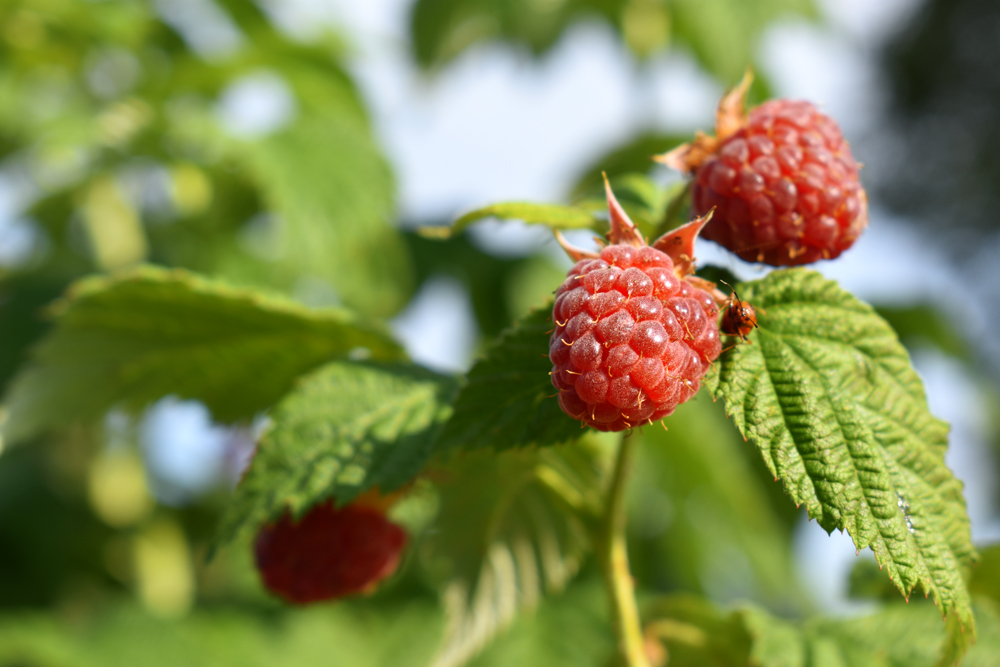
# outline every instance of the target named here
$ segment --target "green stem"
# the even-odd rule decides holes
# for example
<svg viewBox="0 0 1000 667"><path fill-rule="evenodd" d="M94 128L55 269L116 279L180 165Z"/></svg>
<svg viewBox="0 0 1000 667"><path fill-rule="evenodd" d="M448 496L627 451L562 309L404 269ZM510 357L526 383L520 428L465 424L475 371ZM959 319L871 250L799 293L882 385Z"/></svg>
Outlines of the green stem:
<svg viewBox="0 0 1000 667"><path fill-rule="evenodd" d="M626 521L625 500L625 488L634 448L635 438L625 436L620 444L600 529L599 550L600 563L608 591L615 634L617 639L620 662L628 667L650 667L644 648L644 640L634 592L634 585L629 569L625 532Z"/></svg>

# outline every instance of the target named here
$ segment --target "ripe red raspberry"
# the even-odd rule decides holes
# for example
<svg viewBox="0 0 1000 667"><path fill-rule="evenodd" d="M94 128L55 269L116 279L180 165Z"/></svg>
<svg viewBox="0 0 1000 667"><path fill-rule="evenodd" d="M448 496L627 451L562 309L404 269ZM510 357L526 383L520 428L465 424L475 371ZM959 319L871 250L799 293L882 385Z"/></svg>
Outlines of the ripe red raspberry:
<svg viewBox="0 0 1000 667"><path fill-rule="evenodd" d="M261 529L255 541L256 562L264 583L269 590L292 603L306 604L372 590L379 582L392 574L398 566L401 553L408 540L404 530L388 520L379 508L357 503L336 509L331 500L314 507L297 523L286 513L276 522Z"/></svg>
<svg viewBox="0 0 1000 667"><path fill-rule="evenodd" d="M751 81L749 76L720 102L715 138L699 134L696 140L657 159L693 175L692 195L693 211L700 216L715 208L713 219L704 229L703 236L726 247L744 259L778 266L803 264L836 257L852 245L868 222L867 199L858 177L859 168L836 123L807 101L771 100L751 110L748 115L743 111L745 95Z"/></svg>
<svg viewBox="0 0 1000 667"><path fill-rule="evenodd" d="M648 246L607 188L611 220L610 244L597 254L570 247L559 237L565 249L577 262L557 291L552 317L556 325L550 339L549 356L554 366L551 376L564 413L601 431L620 431L662 419L697 392L702 377L721 350L716 301L706 289L714 286L691 276L694 239L706 220L697 219Z"/></svg>

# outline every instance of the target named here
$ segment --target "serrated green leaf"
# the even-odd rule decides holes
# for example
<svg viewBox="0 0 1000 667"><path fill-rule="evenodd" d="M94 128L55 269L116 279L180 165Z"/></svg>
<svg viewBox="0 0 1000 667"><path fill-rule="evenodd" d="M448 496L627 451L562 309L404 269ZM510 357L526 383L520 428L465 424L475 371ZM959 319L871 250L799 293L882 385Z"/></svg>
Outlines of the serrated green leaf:
<svg viewBox="0 0 1000 667"><path fill-rule="evenodd" d="M529 224L548 226L555 229L589 229L601 227L602 222L589 207L529 203L525 202L509 202L487 206L467 213L458 218L449 228L427 228L435 233L453 235L460 232L473 223L488 218L498 218L504 220L519 220Z"/></svg>
<svg viewBox="0 0 1000 667"><path fill-rule="evenodd" d="M476 452L461 454L442 474L440 515L436 524L429 532L424 556L430 568L442 573L449 582L444 594L448 626L433 667L454 667L465 663L511 623L520 611L534 607L543 594L559 592L575 574L589 542L586 522L601 508L601 493L609 459L595 440L586 444L556 449L507 451L502 453Z"/></svg>
<svg viewBox="0 0 1000 667"><path fill-rule="evenodd" d="M416 475L433 453L439 426L449 410L448 404L454 390L454 381L412 365L334 362L301 379L296 386L270 413L271 424L260 440L254 458L222 516L216 542L222 544L234 538L244 529L253 529L289 509L296 517L318 502L333 497L339 505L349 503L355 496L375 486L384 494L393 491Z"/></svg>
<svg viewBox="0 0 1000 667"><path fill-rule="evenodd" d="M563 413L558 404L549 376L552 366L547 354L549 333L552 327L548 309L544 308L535 311L500 337L471 369L454 405L454 413L442 431L440 445L442 449L514 448L533 444L543 446L569 441L581 436L580 424Z"/></svg>
<svg viewBox="0 0 1000 667"><path fill-rule="evenodd" d="M715 396L725 398L727 409L744 436L757 445L771 473L781 481L796 504L803 504L826 530L846 529L859 549L870 547L897 587L908 597L916 585L934 596L944 614L956 612L969 633L974 633L974 622L963 572L974 558L961 486L944 464L948 425L929 414L922 384L891 327L870 308L815 272L793 269L774 272L762 280L739 285L739 294L757 308L759 329L750 335L753 344L740 344L722 356L704 383Z"/></svg>
<svg viewBox="0 0 1000 667"><path fill-rule="evenodd" d="M12 383L4 400L7 416L2 435L7 442L26 438L45 428L98 417L114 405L138 409L168 394L202 401L220 422L248 419L274 404L291 386L296 377L322 363L364 351L376 360L402 359L402 349L379 327L365 324L343 310L313 310L247 290L237 289L181 271L146 267L110 277L87 278L75 284L57 308L56 326L34 351L33 360Z"/></svg>

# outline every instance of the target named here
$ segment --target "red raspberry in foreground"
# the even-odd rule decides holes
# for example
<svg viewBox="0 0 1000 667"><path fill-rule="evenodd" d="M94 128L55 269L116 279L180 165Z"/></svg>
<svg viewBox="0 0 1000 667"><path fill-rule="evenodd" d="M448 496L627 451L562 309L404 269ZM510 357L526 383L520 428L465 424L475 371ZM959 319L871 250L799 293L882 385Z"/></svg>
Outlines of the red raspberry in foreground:
<svg viewBox="0 0 1000 667"><path fill-rule="evenodd" d="M716 138L699 134L692 144L686 144L657 159L694 176L692 187L693 212L700 216L715 208L713 219L704 229L703 237L717 242L744 259L779 266L805 264L836 257L853 244L868 222L866 194L859 181L858 166L836 122L805 101L771 100L745 113L743 109L750 76L720 102L717 118Z"/></svg>
<svg viewBox="0 0 1000 667"><path fill-rule="evenodd" d="M554 367L551 375L563 412L601 431L621 431L662 419L698 391L701 379L721 350L716 301L710 293L693 283L712 288L712 284L687 275L692 271L693 241L706 220L699 219L663 237L649 247L607 188L611 220L610 244L597 254L570 247L559 237L568 253L578 261L557 291L552 317L556 325L550 339L549 355Z"/></svg>
<svg viewBox="0 0 1000 667"><path fill-rule="evenodd" d="M314 507L297 523L287 512L276 522L261 529L255 543L256 564L265 586L272 592L292 603L306 604L369 591L396 570L408 537L403 529L388 520L379 508L356 503L339 508L334 507L331 500Z"/></svg>

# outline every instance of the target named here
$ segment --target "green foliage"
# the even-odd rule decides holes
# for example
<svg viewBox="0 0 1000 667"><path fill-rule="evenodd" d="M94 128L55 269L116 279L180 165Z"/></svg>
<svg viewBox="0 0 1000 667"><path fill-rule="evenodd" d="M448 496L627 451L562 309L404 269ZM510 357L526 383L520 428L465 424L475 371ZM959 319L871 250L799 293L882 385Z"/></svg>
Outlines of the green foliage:
<svg viewBox="0 0 1000 667"><path fill-rule="evenodd" d="M869 546L894 583L907 598L916 585L934 596L944 614L956 613L969 633L974 633L974 621L963 573L974 557L960 484L943 463L948 426L930 415L922 385L892 329L873 310L812 271L798 269L773 272L764 279L739 286L740 295L757 309L759 329L751 335L752 344L738 345L721 358L705 384L714 395L725 399L727 408L741 432L759 448L771 473L782 480L787 493L827 530L847 530L860 550Z"/></svg>
<svg viewBox="0 0 1000 667"><path fill-rule="evenodd" d="M587 193L603 190L603 172L613 181L616 177L628 174L646 174L657 167L657 163L653 161L652 157L670 150L680 144L689 141L688 137L646 131L637 135L595 159L586 168L582 169L572 189L571 198L575 200L582 197ZM617 184L614 191L618 193Z"/></svg>
<svg viewBox="0 0 1000 667"><path fill-rule="evenodd" d="M20 37L0 43L0 86L5 100L18 102L0 105L0 154L25 165L40 188L30 214L50 243L38 269L74 274L123 266L147 259L224 276L231 280L290 291L304 278L325 280L345 305L372 315L391 315L403 305L410 291L410 267L404 244L393 226L395 181L374 139L360 95L341 63L346 50L329 32L311 40L291 39L275 27L257 4L246 2L211 3L233 30L232 44L219 39L219 53L206 57L187 46L188 35L160 15L154 2L104 3L91 7L69 0L49 0L43 10L11 1L0 8L0 22ZM287 91L292 111L283 125L245 136L225 124L217 109L229 86L247 77L263 79ZM155 206L147 200L151 185L137 177L153 175L161 183ZM269 239L249 239L266 216L272 221Z"/></svg>
<svg viewBox="0 0 1000 667"><path fill-rule="evenodd" d="M659 598L647 608L647 634L656 637L669 651L671 667L692 667L706 665L724 667L751 665L758 667L940 667L951 664L947 650L942 648L946 629L934 607L928 603L890 604L873 614L847 619L814 618L801 623L780 619L757 607L746 606L726 615L705 600L686 596ZM982 629L980 641L969 650L961 664L965 667L994 664L1000 630L1000 608L992 600L978 599L975 606Z"/></svg>
<svg viewBox="0 0 1000 667"><path fill-rule="evenodd" d="M684 188L679 182L664 190L643 173L627 173L608 178L617 199L646 238L653 239L662 234L663 227L676 212L667 212L674 207ZM580 191L580 199L576 205L604 212L608 208L603 178L598 182L591 183L589 188Z"/></svg>
<svg viewBox="0 0 1000 667"><path fill-rule="evenodd" d="M680 594L657 598L646 604L642 616L647 619L646 636L667 649L670 667L742 667L749 664L748 659L752 644L751 638L741 617L736 613L724 614L712 603L701 597Z"/></svg>
<svg viewBox="0 0 1000 667"><path fill-rule="evenodd" d="M763 667L806 667L810 665L829 665L833 667L939 667L958 664L958 659L946 641L946 628L935 608L925 603L906 605L895 603L870 616L843 620L814 619L800 625L777 619L758 609L747 609L741 613L755 643L750 658ZM990 600L977 600L975 610L981 629L980 640L966 655L961 664L967 667L992 664L997 650L997 639L1000 635L1000 608Z"/></svg>
<svg viewBox="0 0 1000 667"><path fill-rule="evenodd" d="M392 175L363 123L335 107L299 120L288 129L259 141L238 143L233 152L244 155L271 209L280 216L278 241L280 257L287 270L326 278L347 305L362 312L387 316L399 310L409 290L410 266L401 237L390 224L394 186Z"/></svg>
<svg viewBox="0 0 1000 667"><path fill-rule="evenodd" d="M801 610L805 606L791 559L791 531L796 515L785 521L769 496L765 484L774 485L757 461L750 460L750 453L719 403L714 403L708 395L702 393L679 407L666 421L667 431L657 425L642 428L636 435L642 440L630 486L631 563L634 575L653 589L699 591L715 600L735 600L751 596L783 611Z"/></svg>
<svg viewBox="0 0 1000 667"><path fill-rule="evenodd" d="M743 71L754 59L757 42L761 34L774 19L791 17L812 18L817 16L815 5L811 0L754 0L750 2L739 0L671 0L670 5L674 22L676 39L690 47L701 66L727 83L736 82Z"/></svg>
<svg viewBox="0 0 1000 667"><path fill-rule="evenodd" d="M293 390L270 413L271 424L258 444L256 454L222 516L217 538L220 543L234 538L243 528L252 530L288 510L297 517L315 504L333 496L340 505L349 503L355 496L375 486L383 493L393 492L420 471L434 452L433 446L453 392L453 381L412 365L334 362L300 379Z"/></svg>
<svg viewBox="0 0 1000 667"><path fill-rule="evenodd" d="M520 610L534 608L544 593L560 592L576 573L589 542L588 525L601 507L603 482L609 466L600 440L590 440L573 447L516 450L501 453L475 452L459 454L440 473L441 512L427 534L424 555L430 570L449 583L443 595L448 621L445 637L433 663L435 667L461 665L478 652L496 633L511 624Z"/></svg>
<svg viewBox="0 0 1000 667"><path fill-rule="evenodd" d="M48 667L100 667L106 665L142 665L146 667L227 667L321 666L348 667L374 667L379 666L422 667L428 660L440 629L440 615L431 601L418 599L390 605L360 602L281 612L274 610L220 608L200 610L181 620L156 619L130 603L110 605L93 615L84 626L37 614L0 617L0 665L44 665Z"/></svg>
<svg viewBox="0 0 1000 667"><path fill-rule="evenodd" d="M929 345L937 348L947 354L969 362L972 356L968 343L947 318L937 309L931 305L921 304L907 307L893 306L877 306L876 310L892 327L904 343L910 346L917 345Z"/></svg>
<svg viewBox="0 0 1000 667"><path fill-rule="evenodd" d="M379 360L401 359L402 351L380 327L366 324L344 311L309 309L255 292L233 288L183 272L146 267L108 278L100 277L79 281L56 309L57 325L34 352L32 363L13 381L5 398L7 417L2 433L7 442L26 438L48 427L96 418L117 404L136 409L167 395L201 400L221 422L248 419L278 401L299 375L324 362L364 352Z"/></svg>
<svg viewBox="0 0 1000 667"><path fill-rule="evenodd" d="M549 380L552 365L547 355L548 335L552 327L549 308L542 308L535 311L498 339L472 368L454 403L454 413L443 429L439 445L443 450L455 448L472 449L487 448L502 449L532 445L546 446L577 439L582 433L580 424L563 413L553 395L556 391Z"/></svg>
<svg viewBox="0 0 1000 667"><path fill-rule="evenodd" d="M705 69L727 81L735 81L752 58L759 36L772 20L789 15L816 17L815 5L809 0L671 0L572 0L554 5L526 0L418 0L411 13L410 32L415 59L424 67L438 67L450 61L472 46L489 41L504 41L538 55L546 53L573 24L596 17L610 23L621 35L624 41L639 58L645 58L674 41L687 45Z"/></svg>
<svg viewBox="0 0 1000 667"><path fill-rule="evenodd" d="M601 221L589 207L511 202L487 206L467 213L458 218L450 227L429 227L422 230L427 236L446 238L462 231L471 224L483 219L496 218L507 220L519 220L529 224L536 224L558 229L587 229L601 227Z"/></svg>
<svg viewBox="0 0 1000 667"><path fill-rule="evenodd" d="M496 639L483 653L470 661L468 667L507 667L514 664L520 667L606 667L614 650L614 639L610 632L603 587L596 576L573 582L563 594L549 599L534 612L521 615L512 625L509 631Z"/></svg>

